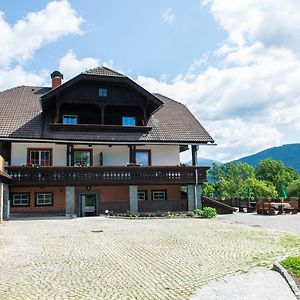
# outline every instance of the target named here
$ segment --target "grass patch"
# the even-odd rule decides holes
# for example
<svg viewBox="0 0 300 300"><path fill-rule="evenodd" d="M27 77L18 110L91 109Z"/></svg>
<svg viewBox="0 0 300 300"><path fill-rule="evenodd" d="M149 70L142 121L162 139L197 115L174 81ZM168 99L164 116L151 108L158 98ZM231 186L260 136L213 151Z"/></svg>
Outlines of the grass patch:
<svg viewBox="0 0 300 300"><path fill-rule="evenodd" d="M288 257L280 263L285 267L285 268L292 272L293 272L293 274L300 278L300 256L293 256L289 257Z"/></svg>

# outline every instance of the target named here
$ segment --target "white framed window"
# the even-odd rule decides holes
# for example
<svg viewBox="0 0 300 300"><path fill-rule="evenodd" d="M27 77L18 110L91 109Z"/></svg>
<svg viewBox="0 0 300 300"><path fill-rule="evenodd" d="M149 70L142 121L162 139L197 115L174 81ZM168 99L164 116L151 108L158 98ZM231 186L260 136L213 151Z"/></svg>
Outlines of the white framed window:
<svg viewBox="0 0 300 300"><path fill-rule="evenodd" d="M125 126L136 126L136 118L134 117L123 116L122 119L122 125Z"/></svg>
<svg viewBox="0 0 300 300"><path fill-rule="evenodd" d="M77 115L63 115L63 124L71 125L75 125L78 124L78 119Z"/></svg>
<svg viewBox="0 0 300 300"><path fill-rule="evenodd" d="M166 200L167 196L166 198L166 191L164 190L153 190L152 193L152 200L155 201Z"/></svg>
<svg viewBox="0 0 300 300"><path fill-rule="evenodd" d="M138 192L138 200L141 201L146 201L147 199L147 191L143 190L144 191L141 190L139 191Z"/></svg>
<svg viewBox="0 0 300 300"><path fill-rule="evenodd" d="M99 97L107 97L108 92L107 94L107 88L99 88Z"/></svg>
<svg viewBox="0 0 300 300"><path fill-rule="evenodd" d="M53 197L52 193L36 193L36 206L44 206L53 205Z"/></svg>
<svg viewBox="0 0 300 300"><path fill-rule="evenodd" d="M25 193L20 193L16 194L13 194L12 197L13 202L13 206L29 206L29 194Z"/></svg>
<svg viewBox="0 0 300 300"><path fill-rule="evenodd" d="M28 164L30 165L47 166L51 166L51 149L28 149Z"/></svg>

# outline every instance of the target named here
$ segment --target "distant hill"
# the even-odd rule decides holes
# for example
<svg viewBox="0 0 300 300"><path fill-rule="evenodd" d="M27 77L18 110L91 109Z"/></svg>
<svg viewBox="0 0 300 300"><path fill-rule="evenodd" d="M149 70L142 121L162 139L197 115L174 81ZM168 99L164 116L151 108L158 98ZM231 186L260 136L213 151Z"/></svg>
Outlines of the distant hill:
<svg viewBox="0 0 300 300"><path fill-rule="evenodd" d="M245 162L253 166L254 168L258 163L259 161L267 158L271 158L275 160L281 160L286 166L291 167L298 173L300 174L300 144L298 143L296 144L289 144L277 147L273 147L262 151L252 155L241 158L237 160L235 160L235 162L239 161L240 162Z"/></svg>
<svg viewBox="0 0 300 300"><path fill-rule="evenodd" d="M204 158L199 158L198 156L198 165L201 166L207 166L211 167L213 163L216 163L217 165L221 165L224 163L215 160ZM191 165L192 165L192 161L190 161L186 164Z"/></svg>

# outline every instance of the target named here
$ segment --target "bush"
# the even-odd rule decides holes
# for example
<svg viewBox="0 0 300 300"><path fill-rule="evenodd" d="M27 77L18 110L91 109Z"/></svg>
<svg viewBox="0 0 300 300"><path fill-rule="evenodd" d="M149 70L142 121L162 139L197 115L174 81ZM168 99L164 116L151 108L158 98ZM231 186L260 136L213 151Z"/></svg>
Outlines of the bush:
<svg viewBox="0 0 300 300"><path fill-rule="evenodd" d="M298 277L300 277L300 257L288 257L280 263L286 268L292 272Z"/></svg>
<svg viewBox="0 0 300 300"><path fill-rule="evenodd" d="M205 218L215 218L217 214L217 212L215 208L209 207L204 207L202 212L202 216Z"/></svg>
<svg viewBox="0 0 300 300"><path fill-rule="evenodd" d="M200 209L195 209L194 208L193 213L195 216L199 216L202 215L202 210Z"/></svg>

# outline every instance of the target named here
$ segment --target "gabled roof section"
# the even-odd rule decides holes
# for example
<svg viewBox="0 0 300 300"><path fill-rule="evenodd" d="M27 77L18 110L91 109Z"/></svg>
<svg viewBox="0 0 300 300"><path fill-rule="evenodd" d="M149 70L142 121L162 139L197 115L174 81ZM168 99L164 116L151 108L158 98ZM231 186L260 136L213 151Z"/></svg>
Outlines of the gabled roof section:
<svg viewBox="0 0 300 300"><path fill-rule="evenodd" d="M150 131L146 133L138 131L132 132L109 132L101 130L89 132L59 131L55 131L50 127L51 117L42 112L39 100L40 96L49 91L50 88L29 86L22 86L0 92L0 140L20 140L27 141L31 140L52 141L67 141L91 143L123 143L144 144L151 143L164 144L168 143L175 144L205 144L214 143L213 139L188 109L187 107L178 102L159 94L154 94L163 103L151 116L146 126L152 127Z"/></svg>
<svg viewBox="0 0 300 300"><path fill-rule="evenodd" d="M104 80L108 82L116 83L126 85L134 89L139 93L150 99L155 105L157 107L161 106L163 103L160 99L146 90L128 77L122 74L103 66L101 67L93 68L81 73L58 87L53 89L41 96L41 106L43 111L47 109L51 104L51 103L56 101L56 95L63 91L67 88L80 81L85 80L89 80L93 81Z"/></svg>
<svg viewBox="0 0 300 300"><path fill-rule="evenodd" d="M126 76L113 70L103 66L102 67L98 67L90 69L82 73L85 74L93 75L108 76L122 77L126 77Z"/></svg>

